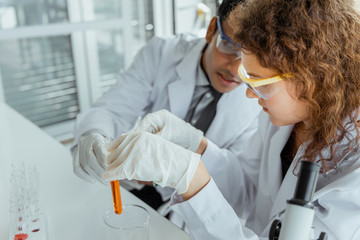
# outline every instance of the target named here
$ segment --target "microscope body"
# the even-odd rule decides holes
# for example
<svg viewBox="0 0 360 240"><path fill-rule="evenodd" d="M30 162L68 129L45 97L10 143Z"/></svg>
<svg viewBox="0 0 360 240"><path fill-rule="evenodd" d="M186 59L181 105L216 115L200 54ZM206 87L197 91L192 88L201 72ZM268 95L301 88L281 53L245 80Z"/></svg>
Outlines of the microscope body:
<svg viewBox="0 0 360 240"><path fill-rule="evenodd" d="M286 214L285 214L279 238L279 240L313 240L314 238L312 228L313 219L315 214L314 206L302 206L292 203L288 202L286 208Z"/></svg>
<svg viewBox="0 0 360 240"><path fill-rule="evenodd" d="M297 184L293 198L287 201L283 222L276 220L272 223L269 234L269 240L327 240L327 235L323 231L317 239L314 238L314 232L312 226L315 213L315 208L312 202L312 198L315 191L320 166L312 162L302 161L301 166L300 174L298 178Z"/></svg>

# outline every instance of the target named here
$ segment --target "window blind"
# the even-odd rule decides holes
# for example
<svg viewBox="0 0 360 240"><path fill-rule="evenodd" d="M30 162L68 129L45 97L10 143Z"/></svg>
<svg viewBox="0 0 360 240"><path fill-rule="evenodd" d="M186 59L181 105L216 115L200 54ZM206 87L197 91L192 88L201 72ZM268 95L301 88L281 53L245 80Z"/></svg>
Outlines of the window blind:
<svg viewBox="0 0 360 240"><path fill-rule="evenodd" d="M0 57L0 65L5 96L5 100L10 106L41 127L72 119L75 117L79 110L76 85L76 77L70 41L70 36L58 36L54 37L38 38L4 41L0 42L0 50L3 54Z"/></svg>

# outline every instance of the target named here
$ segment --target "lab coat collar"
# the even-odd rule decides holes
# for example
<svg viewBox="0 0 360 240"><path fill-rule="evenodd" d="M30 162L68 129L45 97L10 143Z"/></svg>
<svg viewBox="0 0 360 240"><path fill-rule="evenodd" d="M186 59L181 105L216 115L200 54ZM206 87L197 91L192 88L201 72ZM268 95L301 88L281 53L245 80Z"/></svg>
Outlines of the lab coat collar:
<svg viewBox="0 0 360 240"><path fill-rule="evenodd" d="M206 43L205 40L200 40L193 48L183 59L176 68L178 76L177 80L169 84L168 88L170 109L172 113L181 118L184 119L186 115L191 102L195 87L196 81L194 81L196 74L196 70L198 67L199 62L198 61L202 50Z"/></svg>
<svg viewBox="0 0 360 240"><path fill-rule="evenodd" d="M288 125L290 126L277 127L272 130L276 131L271 139L270 144L267 146L268 150L266 153L270 157L266 163L265 169L267 169L267 176L260 176L264 180L260 180L268 186L264 189L268 191L267 194L271 196L271 200L276 203L276 198L280 195L276 193L278 193L281 186L282 179L282 171L280 154L286 143L293 129L294 125Z"/></svg>
<svg viewBox="0 0 360 240"><path fill-rule="evenodd" d="M297 176L294 175L292 170L294 169L299 158L303 153L305 147L304 143L300 148L290 166L281 184L281 180L279 182L281 185L279 190L277 191L274 189L277 194L275 195L274 204L271 213L271 218L275 217L275 215L284 212L286 205L286 201L292 198L293 198L297 180ZM282 160L278 161L280 164L280 170L282 169L281 166L281 161ZM281 170L279 176L282 176ZM290 134L292 130L288 133ZM287 140L289 136L285 139ZM280 155L279 158L280 160Z"/></svg>
<svg viewBox="0 0 360 240"><path fill-rule="evenodd" d="M318 199L321 196L326 193L331 189L352 190L358 188L360 184L360 182L355 180L359 178L354 178L351 181L351 176L360 174L360 147L356 145L354 141L353 141L356 137L357 132L356 132L354 123L352 124L351 131L347 132L347 136L337 145L338 147L335 154L335 157L338 161L336 166L331 170L324 175L320 175L317 186L317 191L314 195L314 200ZM322 151L322 155L326 157L330 157L330 146ZM346 150L349 143L351 141L350 145L351 151Z"/></svg>
<svg viewBox="0 0 360 240"><path fill-rule="evenodd" d="M340 173L341 176L335 181L333 181L327 185L317 190L314 194L313 201L315 202L321 197L330 192L335 190L340 191L353 191L354 189L358 189L360 184L360 178L356 177L360 175L360 162L358 159L360 158L360 154L358 150L357 149L357 153L352 152L355 156L349 158L349 160L346 156L344 159L346 159L353 162L350 162L345 164L352 165L350 169L349 167L347 172L345 169L346 174ZM321 177L320 175L319 178Z"/></svg>

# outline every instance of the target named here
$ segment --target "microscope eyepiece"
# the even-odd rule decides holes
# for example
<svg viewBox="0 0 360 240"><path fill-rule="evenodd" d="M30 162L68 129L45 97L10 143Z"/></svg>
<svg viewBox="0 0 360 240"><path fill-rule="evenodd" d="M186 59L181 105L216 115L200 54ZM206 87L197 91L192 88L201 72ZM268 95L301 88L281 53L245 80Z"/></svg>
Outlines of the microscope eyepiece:
<svg viewBox="0 0 360 240"><path fill-rule="evenodd" d="M301 167L294 195L294 198L288 201L290 203L307 207L312 207L311 201L312 202L313 195L315 191L317 180L320 168L320 165L307 161L301 161Z"/></svg>

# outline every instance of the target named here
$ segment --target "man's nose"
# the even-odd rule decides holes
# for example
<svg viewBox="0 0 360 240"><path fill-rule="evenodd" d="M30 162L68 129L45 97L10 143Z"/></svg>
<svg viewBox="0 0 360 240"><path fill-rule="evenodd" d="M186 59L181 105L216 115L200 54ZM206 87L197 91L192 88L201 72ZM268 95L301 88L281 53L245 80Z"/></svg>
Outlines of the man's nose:
<svg viewBox="0 0 360 240"><path fill-rule="evenodd" d="M227 66L227 68L231 73L234 76L238 76L238 70L240 66L241 62L241 58L236 59L235 57L234 59L230 60Z"/></svg>
<svg viewBox="0 0 360 240"><path fill-rule="evenodd" d="M246 92L246 96L249 98L259 98L259 96L258 96L249 88L247 88Z"/></svg>

